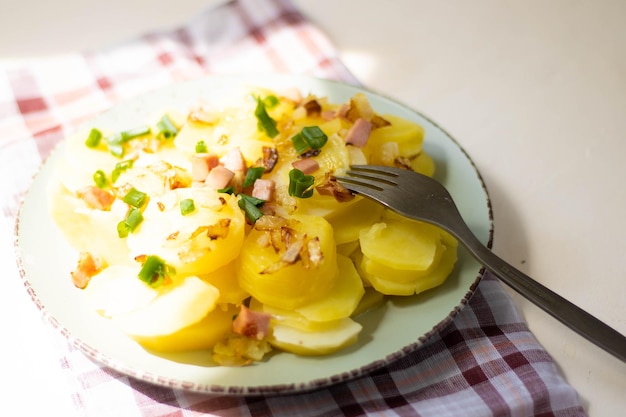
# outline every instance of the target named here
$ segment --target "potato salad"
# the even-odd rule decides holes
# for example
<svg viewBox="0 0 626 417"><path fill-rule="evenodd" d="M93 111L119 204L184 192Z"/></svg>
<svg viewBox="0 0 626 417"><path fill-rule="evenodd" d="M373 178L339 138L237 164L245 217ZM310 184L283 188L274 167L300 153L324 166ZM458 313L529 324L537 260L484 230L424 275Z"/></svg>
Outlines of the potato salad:
<svg viewBox="0 0 626 417"><path fill-rule="evenodd" d="M398 166L432 176L435 163L422 149L424 129L416 123L391 114L379 114L362 92L343 103L331 103L328 99L296 91L253 89L233 105L222 107L201 103L186 109L170 109L119 132L94 125L67 138L63 159L52 180L49 195L52 218L76 253L76 267L68 277L91 308L151 352L206 350L217 365L240 366L268 359L278 351L308 356L330 354L356 342L363 327L354 318L381 304L386 296L409 296L440 285L452 271L457 258L457 241L447 233L434 226L400 217L374 201L353 194L335 180L353 164Z"/></svg>

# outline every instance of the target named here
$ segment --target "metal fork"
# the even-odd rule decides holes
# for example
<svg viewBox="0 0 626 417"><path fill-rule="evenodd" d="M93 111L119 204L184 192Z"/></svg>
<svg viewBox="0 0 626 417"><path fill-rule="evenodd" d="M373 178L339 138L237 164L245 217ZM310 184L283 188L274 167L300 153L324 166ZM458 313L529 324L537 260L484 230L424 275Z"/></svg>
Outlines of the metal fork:
<svg viewBox="0 0 626 417"><path fill-rule="evenodd" d="M338 182L352 191L377 201L392 210L406 217L436 225L452 234L469 252L472 256L509 286L574 331L626 363L626 337L583 310L518 270L500 258L479 241L464 221L451 196L444 186L432 178L402 168L365 165L353 165L346 176L337 178Z"/></svg>

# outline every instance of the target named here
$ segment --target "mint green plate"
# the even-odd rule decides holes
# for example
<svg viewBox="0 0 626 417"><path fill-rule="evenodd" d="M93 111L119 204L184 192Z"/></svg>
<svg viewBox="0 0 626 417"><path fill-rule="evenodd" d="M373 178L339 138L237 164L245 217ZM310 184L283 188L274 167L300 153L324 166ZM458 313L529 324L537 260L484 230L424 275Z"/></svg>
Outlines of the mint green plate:
<svg viewBox="0 0 626 417"><path fill-rule="evenodd" d="M50 217L47 205L47 187L64 147L62 142L41 168L25 198L18 217L16 247L23 277L32 298L49 322L90 358L127 375L159 385L206 393L241 395L299 392L330 385L357 377L417 349L435 332L444 327L467 302L480 278L481 267L460 247L458 263L453 273L442 286L413 297L391 299L382 307L356 318L364 327L358 343L335 354L316 357L304 357L286 353L272 354L266 361L251 366L236 368L213 366L207 352L156 355L146 351L89 308L69 278L76 262L76 254L67 244ZM310 92L336 103L345 102L357 92L364 91L378 113L391 113L417 122L425 128L424 150L435 159L437 170L436 177L448 188L469 226L484 243L490 242L492 223L488 195L478 172L469 157L443 129L418 112L382 95L346 84L300 76L276 75L256 75L252 76L212 76L169 86L120 104L88 123L112 130L122 130L140 123L153 114L167 108L187 109L201 98L208 103L225 103L232 97L240 97L254 87L284 88L297 87L305 94Z"/></svg>

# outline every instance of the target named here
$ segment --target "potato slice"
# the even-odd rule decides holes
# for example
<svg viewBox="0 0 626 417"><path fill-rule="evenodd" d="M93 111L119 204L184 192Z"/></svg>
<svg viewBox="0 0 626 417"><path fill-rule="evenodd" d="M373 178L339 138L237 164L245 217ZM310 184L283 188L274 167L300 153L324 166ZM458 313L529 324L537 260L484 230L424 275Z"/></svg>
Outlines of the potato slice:
<svg viewBox="0 0 626 417"><path fill-rule="evenodd" d="M337 260L339 271L338 277L334 285L328 294L317 300L296 308L295 311L311 321L330 321L348 317L352 314L358 305L364 293L363 283L352 262L349 258L341 255L337 255Z"/></svg>
<svg viewBox="0 0 626 417"><path fill-rule="evenodd" d="M350 242L357 241L359 238L360 231L379 221L384 208L382 205L366 198L363 198L352 204L349 210L335 211L326 216L327 219L333 227L335 240L338 245Z"/></svg>
<svg viewBox="0 0 626 417"><path fill-rule="evenodd" d="M199 321L168 335L144 336L132 336L144 348L159 352L179 352L210 349L227 336L231 332L232 326L233 316L237 314L238 308L231 306L219 306L209 313Z"/></svg>
<svg viewBox="0 0 626 417"><path fill-rule="evenodd" d="M398 144L399 150L399 156L410 158L419 154L422 149L424 134L424 128L413 122L398 116L386 114L382 117L390 122L390 125L378 128L372 130L368 142L364 148L364 152L371 164L374 163L377 157L380 153L381 147L385 142L394 142Z"/></svg>
<svg viewBox="0 0 626 417"><path fill-rule="evenodd" d="M120 329L131 336L140 337L152 337L172 334L199 321L215 308L219 295L219 290L195 276L188 276L160 290L160 294L151 302L142 308L123 314L113 315L112 320Z"/></svg>
<svg viewBox="0 0 626 417"><path fill-rule="evenodd" d="M377 223L367 229L361 230L359 239L363 254L369 258L382 264L396 269L420 271L427 271L438 259L443 249L441 242L439 229L426 223L391 219L387 219L383 222Z"/></svg>
<svg viewBox="0 0 626 417"><path fill-rule="evenodd" d="M71 246L79 252L88 252L97 257L104 260L107 264L129 264L133 263L129 255L129 250L124 241L117 236L117 224L125 216L126 208L124 204L115 203L110 211L99 210L88 208L84 202L78 198L62 184L53 180L50 187L48 196L51 216L61 232Z"/></svg>
<svg viewBox="0 0 626 417"><path fill-rule="evenodd" d="M138 263L136 266L112 265L106 268L92 278L84 291L88 303L100 314L106 317L111 317L115 315L127 313L137 310L144 307L157 297L160 292L156 289L152 288L138 278L138 274L141 268Z"/></svg>
<svg viewBox="0 0 626 417"><path fill-rule="evenodd" d="M270 344L282 350L301 355L322 355L332 353L356 342L359 334L362 329L361 325L349 318L346 318L335 321L327 322L324 328L313 331L308 331L280 322L274 322L272 329L272 334L269 339Z"/></svg>
<svg viewBox="0 0 626 417"><path fill-rule="evenodd" d="M245 241L240 255L239 286L265 304L286 309L293 309L318 299L327 294L337 278L338 270L332 227L323 217L298 215L288 220L288 224L268 230L258 230L256 226L250 232ZM297 244L302 244L302 251L288 256L286 245L295 248ZM315 257L309 248L310 241L312 246L317 246Z"/></svg>
<svg viewBox="0 0 626 417"><path fill-rule="evenodd" d="M237 259L220 268L210 273L199 276L200 278L214 286L220 291L218 303L224 303L239 304L250 295L239 286L237 274L239 267Z"/></svg>
<svg viewBox="0 0 626 417"><path fill-rule="evenodd" d="M411 271L394 270L391 268L373 268L374 272L367 265L367 260L364 256L362 263L361 272L365 274L367 281L378 291L382 294L404 296L420 293L429 289L433 288L442 284L452 271L457 259L457 242L452 237L452 240L445 239L444 249L438 263L426 273Z"/></svg>
<svg viewBox="0 0 626 417"><path fill-rule="evenodd" d="M226 194L219 194L215 191L207 188L182 188L171 191L160 197L151 198L144 212L144 221L127 239L127 243L133 257L148 254L157 255L174 267L179 275L200 275L214 271L234 260L238 255L244 240L245 220L242 212L237 205L237 198ZM186 215L181 214L180 203L184 199L193 199L196 211Z"/></svg>

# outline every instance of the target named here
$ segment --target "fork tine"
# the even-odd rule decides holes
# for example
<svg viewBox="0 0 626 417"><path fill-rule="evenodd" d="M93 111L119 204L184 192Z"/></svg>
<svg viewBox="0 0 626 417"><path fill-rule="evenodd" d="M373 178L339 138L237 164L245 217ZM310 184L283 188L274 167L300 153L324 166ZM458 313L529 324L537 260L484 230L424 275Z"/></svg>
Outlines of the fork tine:
<svg viewBox="0 0 626 417"><path fill-rule="evenodd" d="M356 166L351 166L351 170L349 170L345 173L349 176L345 179L355 181L355 178L360 178L361 182L373 185L377 182L381 186L385 184L393 186L397 186L398 184L397 180L399 176L397 173L387 171L380 169L374 169L370 166L354 165Z"/></svg>

